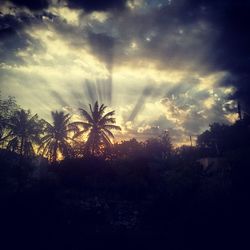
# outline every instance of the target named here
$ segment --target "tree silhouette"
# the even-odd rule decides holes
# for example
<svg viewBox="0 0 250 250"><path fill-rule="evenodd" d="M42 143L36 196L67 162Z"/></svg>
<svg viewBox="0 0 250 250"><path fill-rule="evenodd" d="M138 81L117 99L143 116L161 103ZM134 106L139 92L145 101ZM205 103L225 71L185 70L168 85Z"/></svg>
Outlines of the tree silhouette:
<svg viewBox="0 0 250 250"><path fill-rule="evenodd" d="M115 156L119 158L123 159L127 158L132 159L139 157L141 157L144 153L144 143L142 142L138 142L135 138L131 138L133 139L123 141L115 144L114 153Z"/></svg>
<svg viewBox="0 0 250 250"><path fill-rule="evenodd" d="M155 157L161 159L165 159L169 158L172 152L173 148L169 134L165 131L162 135L157 138L152 138L148 139L145 143L145 148L147 156L151 157Z"/></svg>
<svg viewBox="0 0 250 250"><path fill-rule="evenodd" d="M12 117L19 108L14 98L13 97L9 97L6 99L2 99L0 94L0 143L2 147L6 142L11 133L11 132L9 129L10 118Z"/></svg>
<svg viewBox="0 0 250 250"><path fill-rule="evenodd" d="M35 153L33 146L33 143L38 144L40 140L40 135L42 131L42 126L41 121L38 120L38 118L37 114L33 116L31 115L30 111L26 111L22 109L15 112L15 113L9 120L8 126L9 130L7 149L18 153L22 156L26 157L34 155Z"/></svg>
<svg viewBox="0 0 250 250"><path fill-rule="evenodd" d="M48 157L49 161L53 162L57 161L60 154L64 157L68 157L72 151L72 149L71 145L69 141L74 141L70 135L76 133L78 130L77 126L74 125L74 123L70 123L70 118L72 117L68 114L64 114L64 112L60 112L56 111L51 113L53 121L53 124L48 123L50 122L45 122L45 135L41 140L41 144L38 150L38 152L42 154L43 156Z"/></svg>
<svg viewBox="0 0 250 250"><path fill-rule="evenodd" d="M94 155L98 155L102 152L102 148L106 147L110 147L112 144L110 137L113 139L114 137L113 133L109 130L122 130L119 126L114 125L115 123L115 118L112 118L116 111L111 111L105 114L104 113L107 107L102 104L99 108L98 102L95 102L94 106L89 105L90 109L90 113L83 109L80 109L82 115L86 121L84 122L76 122L75 124L83 127L83 130L76 134L77 137L82 135L86 132L88 132L88 138L85 145L85 152Z"/></svg>

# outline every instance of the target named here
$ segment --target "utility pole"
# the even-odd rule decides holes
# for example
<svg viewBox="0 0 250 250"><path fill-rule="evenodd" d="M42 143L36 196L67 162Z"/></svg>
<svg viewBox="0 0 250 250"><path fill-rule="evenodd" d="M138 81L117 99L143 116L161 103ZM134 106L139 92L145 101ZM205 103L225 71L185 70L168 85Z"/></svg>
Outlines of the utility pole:
<svg viewBox="0 0 250 250"><path fill-rule="evenodd" d="M190 138L191 148L193 146L192 143L192 136L190 134Z"/></svg>
<svg viewBox="0 0 250 250"><path fill-rule="evenodd" d="M242 113L240 101L239 100L237 106L238 112L238 116L239 120L242 120Z"/></svg>

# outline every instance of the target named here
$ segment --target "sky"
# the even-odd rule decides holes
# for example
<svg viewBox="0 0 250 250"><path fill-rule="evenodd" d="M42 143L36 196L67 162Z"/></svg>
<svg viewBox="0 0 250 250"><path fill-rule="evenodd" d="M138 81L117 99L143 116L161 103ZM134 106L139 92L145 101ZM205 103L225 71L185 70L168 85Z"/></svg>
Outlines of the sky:
<svg viewBox="0 0 250 250"><path fill-rule="evenodd" d="M209 127L211 123L216 122L229 124L237 120L237 102L241 102L244 112L249 113L250 97L250 31L247 25L249 17L250 1L212 0L114 0L107 1L94 0L13 0L9 1L0 1L0 88L2 97L15 96L18 104L45 119L50 120L50 111L61 110L71 113L74 120L80 120L79 108L88 108L88 104L98 101L107 105L109 109L115 109L117 123L123 130L115 133L117 141L135 138L142 140L160 135L164 131L168 131L175 145L188 144L190 135L194 138Z"/></svg>

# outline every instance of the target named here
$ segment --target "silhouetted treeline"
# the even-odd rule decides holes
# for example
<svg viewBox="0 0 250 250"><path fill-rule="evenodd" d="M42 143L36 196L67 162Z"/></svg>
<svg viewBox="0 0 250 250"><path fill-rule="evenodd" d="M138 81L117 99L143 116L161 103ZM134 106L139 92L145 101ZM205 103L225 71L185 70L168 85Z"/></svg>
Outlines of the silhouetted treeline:
<svg viewBox="0 0 250 250"><path fill-rule="evenodd" d="M168 133L139 143L135 138L112 145L97 132L98 136L91 130L104 116L97 103L94 109L90 108L89 125L69 122L69 116L62 113L54 113L57 122L48 126L46 121L41 120L18 107L13 100L9 99L13 106L9 105L8 115L1 113L1 128L2 148L0 152L0 173L1 223L5 230L4 238L8 241L9 246L16 244L11 238L17 237L20 242L31 243L32 238L41 249L59 248L74 249L101 247L108 242L119 242L117 247L157 248L162 244L180 249L190 249L186 246L191 242L197 244L202 242L204 247L213 247L211 238L216 239L224 244L228 242L233 215L232 206L234 195L239 205L243 204L248 200L250 151L249 138L249 118L245 117L232 125L212 124L210 128L199 136L195 147L185 146L174 148ZM5 139L11 131L8 123L18 112L20 119L15 120L28 122L30 130L16 130L16 134L10 134L11 141L16 137L17 147ZM34 154L33 143L39 143L44 136L43 142L48 154ZM90 128L92 139L87 143L83 140L76 140L74 135L85 132ZM71 139L76 141L66 148L62 144L67 135L67 129L71 130ZM51 145L56 145L65 156L58 162L55 147ZM45 129L46 133L37 140L36 129ZM105 124L115 123L111 112ZM61 132L56 143L54 136L57 132ZM236 184L236 188L232 188L232 181ZM1 100L1 108L5 104ZM46 145L46 140L52 141Z"/></svg>

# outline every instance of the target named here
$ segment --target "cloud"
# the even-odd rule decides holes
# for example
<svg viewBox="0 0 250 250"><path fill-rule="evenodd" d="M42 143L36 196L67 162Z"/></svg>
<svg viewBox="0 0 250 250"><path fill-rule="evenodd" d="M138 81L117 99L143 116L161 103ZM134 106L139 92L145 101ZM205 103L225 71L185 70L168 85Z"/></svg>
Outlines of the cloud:
<svg viewBox="0 0 250 250"><path fill-rule="evenodd" d="M15 6L20 7L25 7L33 11L36 11L46 9L49 7L49 1L47 0L8 0L8 1L13 3Z"/></svg>
<svg viewBox="0 0 250 250"><path fill-rule="evenodd" d="M70 8L77 8L75 9L81 8L85 10L87 12L98 11L117 10L121 10L125 8L126 6L126 0L110 0L106 1L100 0L67 0L68 6Z"/></svg>
<svg viewBox="0 0 250 250"><path fill-rule="evenodd" d="M140 58L139 62L145 60L154 61L158 67L167 68L182 68L194 70L202 74L206 74L216 71L227 71L237 80L226 84L232 84L237 88L236 93L231 97L242 100L249 108L250 104L249 98L250 92L249 82L250 80L249 68L250 40L250 34L249 30L245 28L245 24L249 22L250 1L241 2L227 1L204 1L198 0L186 1L176 0L167 5L162 5L159 7L150 8L146 11L133 10L124 13L124 19L121 18L117 23L120 31L120 37L128 44L135 41L137 45L135 49L130 51L126 54L121 54L121 61L127 58L127 60L136 61L136 58Z"/></svg>
<svg viewBox="0 0 250 250"><path fill-rule="evenodd" d="M211 24L217 35L213 41L211 53L208 58L210 64L213 69L226 71L230 72L235 81L228 80L228 82L224 81L223 83L228 85L231 84L237 88L236 92L233 98L241 100L245 103L246 107L249 111L250 103L249 99L250 89L249 83L250 79L249 62L250 46L250 33L249 29L246 29L245 24L249 22L250 1L235 1L231 0L227 1L204 1L194 0L192 1L187 1L187 12L191 11L197 14L201 10L200 14L198 14L198 18L202 18L207 20Z"/></svg>
<svg viewBox="0 0 250 250"><path fill-rule="evenodd" d="M38 51L43 49L41 44L39 40L32 37L27 31L27 27L31 28L32 27L40 25L43 25L40 15L35 15L21 11L16 13L4 14L0 14L0 35L1 39L0 44L0 59L2 63L20 64L24 64L26 63L19 54L25 50L32 45L33 51Z"/></svg>
<svg viewBox="0 0 250 250"><path fill-rule="evenodd" d="M249 4L230 1L183 0L167 1L139 0L141 1L69 1L67 6L63 0L59 4L54 1L33 1L40 4L40 8L25 5L26 1L18 1L13 9L2 8L0 16L0 51L1 89L7 93L17 95L21 105L33 108L42 115L50 109L60 109L70 105L73 109L98 100L117 110L117 119L129 136L147 137L157 130L171 129L175 141L182 141L190 135L199 133L213 122L228 122L235 111L235 100L239 99L250 107L249 98L249 31L240 23L248 23ZM49 3L43 7L41 3Z"/></svg>

